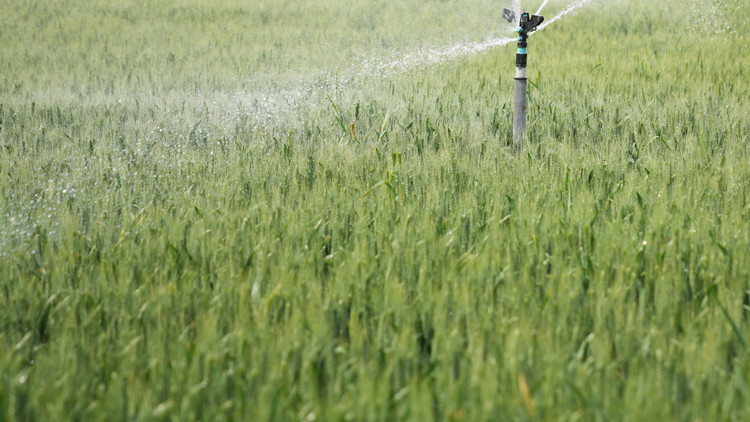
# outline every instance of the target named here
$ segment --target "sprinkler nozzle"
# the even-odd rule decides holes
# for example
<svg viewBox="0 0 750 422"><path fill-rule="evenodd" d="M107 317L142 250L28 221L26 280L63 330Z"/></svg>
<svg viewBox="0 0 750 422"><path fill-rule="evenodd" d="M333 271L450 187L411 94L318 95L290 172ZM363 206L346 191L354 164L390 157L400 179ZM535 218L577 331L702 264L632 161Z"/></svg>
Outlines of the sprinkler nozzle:
<svg viewBox="0 0 750 422"><path fill-rule="evenodd" d="M521 13L520 23L520 27L524 32L529 33L535 31L540 24L544 21L544 17L537 15L531 15L527 12Z"/></svg>
<svg viewBox="0 0 750 422"><path fill-rule="evenodd" d="M531 32L535 31L540 24L544 21L544 17L536 15L530 15L527 11L521 14L519 25L520 25L516 30L519 34L519 42L526 40Z"/></svg>
<svg viewBox="0 0 750 422"><path fill-rule="evenodd" d="M524 39L528 37L528 33L535 31L540 24L544 21L544 17L537 15L531 15L527 12L523 12L520 17L519 26L516 30ZM516 12L507 8L503 9L502 18L511 23L516 23Z"/></svg>

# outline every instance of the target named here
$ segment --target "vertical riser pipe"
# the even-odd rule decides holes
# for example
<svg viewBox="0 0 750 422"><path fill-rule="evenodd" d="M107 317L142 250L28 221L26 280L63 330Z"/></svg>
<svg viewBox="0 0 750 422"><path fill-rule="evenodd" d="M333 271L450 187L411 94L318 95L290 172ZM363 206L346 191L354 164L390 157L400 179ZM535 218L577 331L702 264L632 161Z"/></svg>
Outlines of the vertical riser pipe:
<svg viewBox="0 0 750 422"><path fill-rule="evenodd" d="M513 123L513 139L514 149L518 154L520 152L526 128L527 88L527 81L525 68L517 68L514 84L514 93L513 110L514 114Z"/></svg>
<svg viewBox="0 0 750 422"><path fill-rule="evenodd" d="M527 62L527 44L525 40L526 33L519 28L519 32L523 35L519 37L518 50L516 56L516 73L514 79L514 91L513 110L514 114L513 121L513 147L516 153L520 153L526 130L527 86L526 70Z"/></svg>
<svg viewBox="0 0 750 422"><path fill-rule="evenodd" d="M514 78L513 121L513 149L519 154L525 141L526 121L527 97L526 98L527 88L526 70L528 57L527 50L529 33L535 31L540 24L544 21L544 17L536 15L530 16L528 12L521 13L518 30L518 49L516 55L516 73ZM546 5L546 0L542 6Z"/></svg>

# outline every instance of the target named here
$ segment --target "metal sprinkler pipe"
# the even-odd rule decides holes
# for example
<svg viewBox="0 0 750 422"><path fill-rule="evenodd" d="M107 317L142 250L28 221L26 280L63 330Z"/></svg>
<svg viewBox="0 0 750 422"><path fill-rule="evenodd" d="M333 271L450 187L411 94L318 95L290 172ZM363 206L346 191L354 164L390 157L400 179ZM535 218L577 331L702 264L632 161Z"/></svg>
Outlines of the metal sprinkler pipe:
<svg viewBox="0 0 750 422"><path fill-rule="evenodd" d="M527 101L526 95L527 91L527 79L526 75L527 59L527 34L519 27L518 47L516 55L516 71L514 79L513 118L513 147L516 153L520 153L523 138L525 134Z"/></svg>
<svg viewBox="0 0 750 422"><path fill-rule="evenodd" d="M542 16L534 15L530 16L528 12L521 13L519 25L516 31L519 33L518 40L516 58L516 71L514 79L513 120L513 147L516 152L520 153L525 134L526 126L527 92L527 82L526 71L528 56L528 38L530 33L536 30L537 26L542 23L544 19Z"/></svg>

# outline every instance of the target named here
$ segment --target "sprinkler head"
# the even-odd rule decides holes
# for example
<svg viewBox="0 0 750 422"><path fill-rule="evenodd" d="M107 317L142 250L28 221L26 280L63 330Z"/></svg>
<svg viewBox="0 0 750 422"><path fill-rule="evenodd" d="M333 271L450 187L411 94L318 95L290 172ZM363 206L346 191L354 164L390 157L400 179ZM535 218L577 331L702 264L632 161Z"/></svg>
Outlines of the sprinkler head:
<svg viewBox="0 0 750 422"><path fill-rule="evenodd" d="M519 41L524 42L528 37L531 32L535 31L540 24L544 21L544 17L536 15L531 15L527 12L523 12L521 15L519 25L520 25L516 30L519 34Z"/></svg>
<svg viewBox="0 0 750 422"><path fill-rule="evenodd" d="M520 22L520 26L524 32L529 33L535 31L540 24L544 21L544 17L536 15L530 15L527 11L521 14Z"/></svg>

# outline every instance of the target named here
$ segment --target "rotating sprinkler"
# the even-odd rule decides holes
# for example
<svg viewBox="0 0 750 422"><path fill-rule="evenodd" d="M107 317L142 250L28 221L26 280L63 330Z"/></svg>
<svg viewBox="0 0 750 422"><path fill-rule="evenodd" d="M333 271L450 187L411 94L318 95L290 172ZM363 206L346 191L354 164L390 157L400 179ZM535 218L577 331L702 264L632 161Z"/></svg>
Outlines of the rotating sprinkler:
<svg viewBox="0 0 750 422"><path fill-rule="evenodd" d="M527 100L526 96L527 90L527 79L526 75L528 38L531 32L535 31L540 24L544 21L544 17L537 15L531 15L527 12L521 13L520 19L516 20L516 13L512 10L504 8L502 17L510 23L518 22L519 27L515 30L519 35L517 39L516 70L514 79L513 124L513 145L516 152L520 152L522 143L525 133Z"/></svg>

